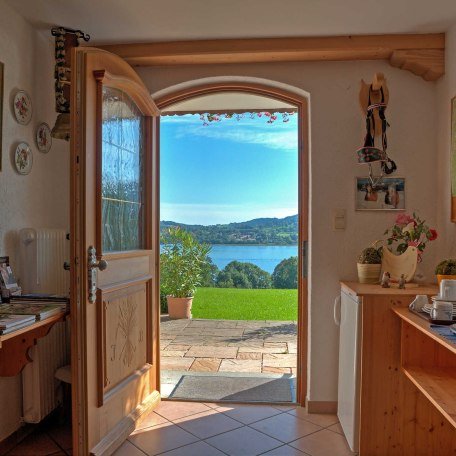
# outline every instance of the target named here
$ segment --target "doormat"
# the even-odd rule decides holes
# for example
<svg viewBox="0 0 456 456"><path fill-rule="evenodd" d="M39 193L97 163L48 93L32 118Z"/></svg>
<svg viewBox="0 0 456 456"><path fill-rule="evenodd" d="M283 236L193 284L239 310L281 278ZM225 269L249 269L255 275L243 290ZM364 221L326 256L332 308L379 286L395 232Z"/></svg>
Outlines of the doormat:
<svg viewBox="0 0 456 456"><path fill-rule="evenodd" d="M209 376L183 375L173 391L168 398L191 399L209 401L214 402L218 401L261 402L292 402L292 384L291 375L278 378L256 377L228 377L220 375Z"/></svg>

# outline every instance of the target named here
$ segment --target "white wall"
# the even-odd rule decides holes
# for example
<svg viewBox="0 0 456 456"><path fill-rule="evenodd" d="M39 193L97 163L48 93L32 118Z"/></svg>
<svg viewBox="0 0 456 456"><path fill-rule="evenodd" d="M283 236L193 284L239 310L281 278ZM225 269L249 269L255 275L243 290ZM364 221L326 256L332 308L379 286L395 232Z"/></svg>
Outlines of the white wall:
<svg viewBox="0 0 456 456"><path fill-rule="evenodd" d="M69 154L69 144L55 139L49 153L45 154L38 152L34 140L35 128L39 123L45 121L52 127L56 116L54 108L53 51L53 40L38 34L26 21L3 2L0 2L0 61L4 63L4 98L3 105L2 170L0 174L0 255L9 255L13 266L17 269L18 249L16 238L16 231L27 226L68 228ZM21 383L20 376L0 379L0 440L12 433L20 424L21 408ZM12 97L17 89L24 89L31 95L34 111L30 124L26 126L19 125L15 120L12 108ZM20 175L13 170L12 154L19 141L27 141L33 149L34 161L31 173L27 176Z"/></svg>
<svg viewBox="0 0 456 456"><path fill-rule="evenodd" d="M383 61L367 62L325 62L169 67L157 68L139 68L138 72L152 93L182 82L213 76L237 76L258 77L281 82L305 90L310 94L311 118L311 229L310 328L310 379L308 397L314 401L337 401L338 330L333 321L333 301L339 290L339 279L356 280L356 257L359 251L373 241L382 237L385 228L393 223L396 214L389 212L354 212L354 188L355 176L362 176L366 169L357 164L355 150L362 145L364 123L358 103L360 79L370 80L375 72L382 71L388 80L390 99L387 116L391 126L388 136L390 153L399 166L397 175L407 178L407 211L416 211L434 226L436 222L438 204L432 192L437 172L436 153L436 84L425 81L410 73L393 68ZM437 252L437 240L426 252L420 268L431 281ZM332 228L332 210L344 207L347 211L347 230L335 233Z"/></svg>
<svg viewBox="0 0 456 456"><path fill-rule="evenodd" d="M438 81L437 116L438 121L437 138L437 146L438 174L437 183L438 187L437 200L439 201L438 208L438 220L444 234L439 253L439 259L442 259L456 256L456 225L450 221L451 209L450 153L451 141L451 99L456 96L456 24L447 31L446 37L445 76Z"/></svg>

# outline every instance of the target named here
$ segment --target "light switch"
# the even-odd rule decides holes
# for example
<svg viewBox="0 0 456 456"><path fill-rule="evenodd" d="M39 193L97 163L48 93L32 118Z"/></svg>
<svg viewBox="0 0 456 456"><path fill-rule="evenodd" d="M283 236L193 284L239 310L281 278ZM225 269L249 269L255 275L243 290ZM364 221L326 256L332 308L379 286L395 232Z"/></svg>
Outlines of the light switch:
<svg viewBox="0 0 456 456"><path fill-rule="evenodd" d="M344 209L334 209L333 212L333 229L336 230L345 230L346 226L346 210Z"/></svg>

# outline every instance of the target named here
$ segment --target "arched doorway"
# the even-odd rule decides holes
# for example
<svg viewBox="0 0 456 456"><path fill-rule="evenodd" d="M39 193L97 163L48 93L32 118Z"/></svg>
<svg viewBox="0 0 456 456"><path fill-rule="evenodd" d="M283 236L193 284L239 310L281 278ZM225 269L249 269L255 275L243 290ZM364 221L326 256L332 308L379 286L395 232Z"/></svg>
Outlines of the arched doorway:
<svg viewBox="0 0 456 456"><path fill-rule="evenodd" d="M298 346L297 369L297 384L296 399L299 404L305 407L308 375L307 368L308 332L308 243L308 214L309 206L308 202L309 188L309 110L307 97L293 92L276 84L269 85L262 82L240 81L229 81L223 78L216 82L203 83L199 81L193 85L184 84L173 89L168 89L157 96L155 101L159 109L163 110L178 103L212 94L233 93L242 93L261 96L297 106L298 120L298 174L299 178L298 193L298 205L299 209L298 224L299 228L298 233ZM156 123L158 128L159 118Z"/></svg>

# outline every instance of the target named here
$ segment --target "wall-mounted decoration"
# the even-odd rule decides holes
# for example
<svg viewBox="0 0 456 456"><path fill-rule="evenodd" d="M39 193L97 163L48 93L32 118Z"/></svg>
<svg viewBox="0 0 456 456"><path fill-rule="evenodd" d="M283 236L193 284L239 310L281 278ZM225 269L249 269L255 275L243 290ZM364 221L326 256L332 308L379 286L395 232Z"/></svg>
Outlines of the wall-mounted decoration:
<svg viewBox="0 0 456 456"><path fill-rule="evenodd" d="M3 109L3 77L4 65L1 61L0 64L0 172L2 169L2 129Z"/></svg>
<svg viewBox="0 0 456 456"><path fill-rule="evenodd" d="M19 174L26 175L30 173L33 163L33 158L32 151L29 145L25 142L20 142L15 150L14 161L16 169Z"/></svg>
<svg viewBox="0 0 456 456"><path fill-rule="evenodd" d="M50 128L48 124L43 122L43 123L39 124L36 131L36 141L37 147L40 152L47 153L50 149L52 145L52 141L51 132Z"/></svg>
<svg viewBox="0 0 456 456"><path fill-rule="evenodd" d="M20 90L15 94L13 104L14 113L16 118L17 122L23 125L27 125L30 121L32 116L32 104L31 99L27 92Z"/></svg>
<svg viewBox="0 0 456 456"><path fill-rule="evenodd" d="M456 223L456 96L451 101L451 221Z"/></svg>
<svg viewBox="0 0 456 456"><path fill-rule="evenodd" d="M389 93L383 73L376 73L371 84L366 84L362 79L359 97L361 108L366 117L366 133L363 146L357 150L358 160L358 164L368 165L368 174L372 187L376 188L381 185L384 175L389 175L395 172L397 168L395 162L387 155L387 139L386 132L389 125L386 119L385 114L389 97ZM373 164L378 164L378 171L374 170ZM376 136L381 136L378 140L378 147L376 147Z"/></svg>
<svg viewBox="0 0 456 456"><path fill-rule="evenodd" d="M398 177L391 178L386 176L383 180L374 187L369 177L357 177L356 182L355 210L380 210L387 211L392 210L401 211L405 210L405 179Z"/></svg>
<svg viewBox="0 0 456 456"><path fill-rule="evenodd" d="M70 136L70 97L71 75L71 49L78 46L81 38L85 41L89 41L90 36L79 30L75 30L62 27L55 27L51 29L51 33L55 38L55 89L56 111L59 114L51 134L53 138L60 139L69 140Z"/></svg>

